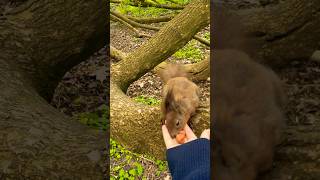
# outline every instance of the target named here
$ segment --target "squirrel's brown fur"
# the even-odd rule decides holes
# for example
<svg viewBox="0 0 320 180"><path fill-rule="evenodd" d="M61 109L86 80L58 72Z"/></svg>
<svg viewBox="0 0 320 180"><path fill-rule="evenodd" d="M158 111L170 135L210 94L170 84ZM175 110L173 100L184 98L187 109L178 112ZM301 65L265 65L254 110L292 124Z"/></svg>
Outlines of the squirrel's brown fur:
<svg viewBox="0 0 320 180"><path fill-rule="evenodd" d="M169 64L164 70L160 71L159 75L165 84L162 91L163 99L162 104L163 120L166 120L166 125L171 136L174 137L178 134L179 131L183 129L191 117L195 112L199 104L199 89L196 84L191 81L187 78L187 73L183 70L182 66L174 64Z"/></svg>

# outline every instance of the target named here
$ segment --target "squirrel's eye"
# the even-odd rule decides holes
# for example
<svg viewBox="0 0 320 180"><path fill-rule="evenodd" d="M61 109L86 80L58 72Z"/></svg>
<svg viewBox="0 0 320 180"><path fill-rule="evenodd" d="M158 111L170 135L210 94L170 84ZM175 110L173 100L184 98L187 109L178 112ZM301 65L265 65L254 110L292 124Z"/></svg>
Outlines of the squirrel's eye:
<svg viewBox="0 0 320 180"><path fill-rule="evenodd" d="M176 126L179 126L179 121L177 121L176 124Z"/></svg>

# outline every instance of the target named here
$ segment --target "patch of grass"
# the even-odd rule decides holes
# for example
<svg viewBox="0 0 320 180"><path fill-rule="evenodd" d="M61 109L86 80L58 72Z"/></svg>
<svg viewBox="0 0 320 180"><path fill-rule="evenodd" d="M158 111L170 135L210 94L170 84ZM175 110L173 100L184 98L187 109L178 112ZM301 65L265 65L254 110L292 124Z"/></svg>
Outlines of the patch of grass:
<svg viewBox="0 0 320 180"><path fill-rule="evenodd" d="M167 165L166 161L156 160L153 158L131 152L123 147L113 139L110 139L110 163L111 161L110 170L111 180L120 179L126 179L130 180L139 179L147 180L148 178L146 172L145 166L145 162L142 164L143 161L147 161L157 167L156 172L156 176L160 176L160 174L167 170Z"/></svg>
<svg viewBox="0 0 320 180"><path fill-rule="evenodd" d="M171 1L165 0L155 0L157 3L162 4L169 4L173 2L173 3L177 4L184 5L190 2L192 0L169 0Z"/></svg>
<svg viewBox="0 0 320 180"><path fill-rule="evenodd" d="M192 61L193 62L198 62L204 58L204 54L203 51L201 51L199 43L195 40L191 40L188 44L186 44L183 48L176 52L173 56L180 59L188 59Z"/></svg>
<svg viewBox="0 0 320 180"><path fill-rule="evenodd" d="M160 104L160 100L156 99L157 98L148 97L141 95L136 97L133 99L137 102L138 102L148 105L156 105Z"/></svg>
<svg viewBox="0 0 320 180"><path fill-rule="evenodd" d="M80 113L74 116L73 118L74 118L82 123L87 125L90 127L101 130L106 131L108 127L109 121L108 122L109 116L109 109L106 105L102 105L99 109L93 112L88 112Z"/></svg>
<svg viewBox="0 0 320 180"><path fill-rule="evenodd" d="M147 17L145 16L151 17L155 17L166 14L172 12L171 10L159 8L151 7L139 7L131 6L125 3L123 3L116 7L116 10L123 14L132 15L130 16L139 17Z"/></svg>
<svg viewBox="0 0 320 180"><path fill-rule="evenodd" d="M123 14L129 15L137 17L147 17L145 16L152 17L156 17L162 15L164 15L170 13L177 13L180 11L178 10L173 11L169 9L160 8L150 7L138 7L129 5L130 2L134 2L131 0L122 0L122 4L121 2L118 6L111 3L110 9L114 9L122 13ZM155 0L153 1L149 0L145 0L152 3L164 4L168 4L177 5L175 4L181 5L185 5L191 1L189 0Z"/></svg>

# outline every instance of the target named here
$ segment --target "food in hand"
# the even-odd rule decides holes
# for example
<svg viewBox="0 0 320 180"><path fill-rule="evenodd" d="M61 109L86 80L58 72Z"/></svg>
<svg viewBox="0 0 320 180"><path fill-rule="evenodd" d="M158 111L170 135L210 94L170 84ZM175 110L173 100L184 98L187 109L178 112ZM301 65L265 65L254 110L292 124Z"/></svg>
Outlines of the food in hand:
<svg viewBox="0 0 320 180"><path fill-rule="evenodd" d="M185 143L186 139L186 134L185 130L183 130L179 131L179 132L176 136L176 141L180 144L181 144Z"/></svg>

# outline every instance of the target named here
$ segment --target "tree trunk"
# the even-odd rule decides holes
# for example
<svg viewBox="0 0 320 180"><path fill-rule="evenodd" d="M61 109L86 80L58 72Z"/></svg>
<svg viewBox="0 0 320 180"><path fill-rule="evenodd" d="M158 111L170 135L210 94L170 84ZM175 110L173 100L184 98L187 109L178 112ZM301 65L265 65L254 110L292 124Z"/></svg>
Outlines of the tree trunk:
<svg viewBox="0 0 320 180"><path fill-rule="evenodd" d="M148 106L139 104L134 102L124 94L130 84L155 67L167 58L171 56L174 52L183 47L201 29L208 25L209 21L209 0L194 0L179 14L169 22L152 38L136 50L128 55L122 60L116 63L111 66L110 118L110 126L111 136L130 149L136 152L140 152L154 156L163 159L165 154L165 147L163 141L161 132L160 109L158 106ZM204 129L209 127L209 111L207 107L200 110L199 115L193 121L197 133Z"/></svg>
<svg viewBox="0 0 320 180"><path fill-rule="evenodd" d="M249 39L253 41L255 47L253 51L257 51L254 56L267 64L276 65L284 65L293 60L299 60L308 59L314 51L320 48L320 44L318 43L320 40L320 1L316 0L311 0L307 2L303 0L287 0L271 6L267 6L263 8L252 8L232 10L231 14L235 15L237 19L241 21L245 33L250 36ZM222 27L222 31L218 22L216 31L221 37L225 46L238 46L234 48L243 49L242 34L234 31L239 30L239 28L234 29L229 27L236 27L231 24L224 27ZM218 8L219 5L212 5L216 7L216 12L223 11ZM216 17L214 21L223 21L218 19L222 16L214 16ZM233 45L238 41L238 45ZM234 36L230 36L231 33Z"/></svg>
<svg viewBox="0 0 320 180"><path fill-rule="evenodd" d="M31 83L42 96L51 99L54 89L66 71L75 65L89 57L94 51L105 44L107 36L105 29L107 24L106 19L106 1L99 2L97 1L92 2L82 1L77 2L73 1L69 1L61 4L62 0L52 3L49 1L38 2L34 0L29 0L8 13L0 19L0 29L1 51L3 58L16 62L23 74L29 77Z"/></svg>
<svg viewBox="0 0 320 180"><path fill-rule="evenodd" d="M320 166L319 162L320 156L320 151L319 147L320 143L320 124L319 122L310 126L294 126L292 125L287 127L284 134L285 139L282 143L278 148L275 155L275 160L273 169L269 172L263 175L258 179L265 180L287 180L291 179L302 180L315 180L320 179Z"/></svg>
<svg viewBox="0 0 320 180"><path fill-rule="evenodd" d="M76 1L72 0L68 1L43 1L29 0L2 16L0 20L0 73L0 143L0 175L1 179L62 179L66 178L77 179L103 179L103 171L107 169L107 165L103 164L103 153L106 143L105 133L97 131L70 119L53 108L44 98L50 99L59 80L71 67L87 58L91 53L96 51L105 44L105 40L106 14L106 1Z"/></svg>

